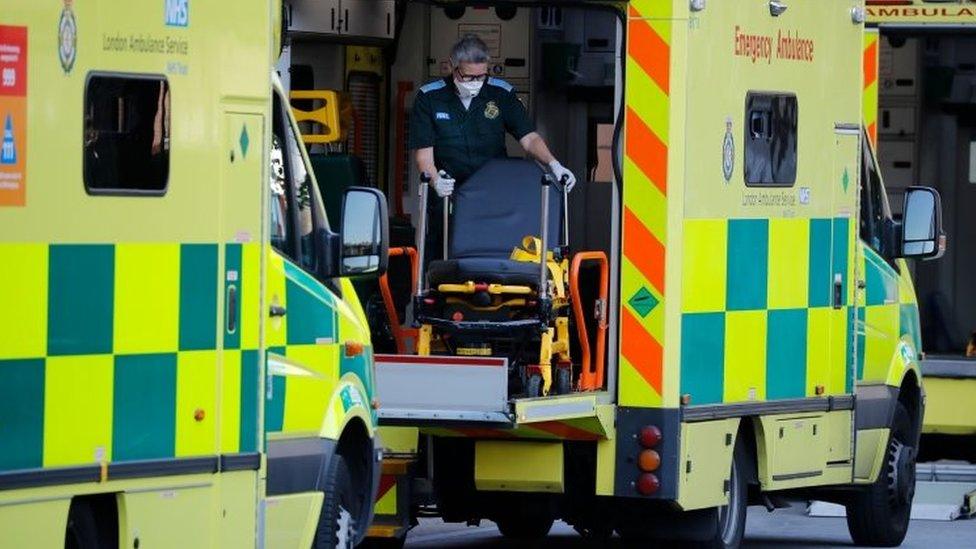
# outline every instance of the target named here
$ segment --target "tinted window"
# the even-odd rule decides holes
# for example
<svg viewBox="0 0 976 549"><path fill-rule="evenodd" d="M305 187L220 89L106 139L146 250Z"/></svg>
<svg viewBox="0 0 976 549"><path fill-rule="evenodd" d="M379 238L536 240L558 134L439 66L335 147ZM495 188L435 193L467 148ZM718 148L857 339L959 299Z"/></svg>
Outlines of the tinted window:
<svg viewBox="0 0 976 549"><path fill-rule="evenodd" d="M792 186L795 182L797 166L797 144L798 108L796 96L789 94L752 93L747 94L745 124L745 154L744 171L746 185Z"/></svg>
<svg viewBox="0 0 976 549"><path fill-rule="evenodd" d="M91 193L122 194L164 194L169 172L170 144L170 90L165 78L139 75L91 75L88 80L85 98L84 123L84 178L86 189Z"/></svg>
<svg viewBox="0 0 976 549"><path fill-rule="evenodd" d="M313 195L310 177L302 156L298 139L293 131L279 97L274 95L274 119L270 159L270 232L272 246L309 271L316 272L315 235L316 217L313 206Z"/></svg>
<svg viewBox="0 0 976 549"><path fill-rule="evenodd" d="M862 146L862 152L860 226L861 239L877 252L882 252L882 236L884 228L885 210L882 185L870 149L866 146Z"/></svg>

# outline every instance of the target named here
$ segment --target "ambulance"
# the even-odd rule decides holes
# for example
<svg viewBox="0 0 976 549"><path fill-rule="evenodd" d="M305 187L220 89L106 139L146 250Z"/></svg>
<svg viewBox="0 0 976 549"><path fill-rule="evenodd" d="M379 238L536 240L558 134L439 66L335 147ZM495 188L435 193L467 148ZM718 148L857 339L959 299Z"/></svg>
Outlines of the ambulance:
<svg viewBox="0 0 976 549"><path fill-rule="evenodd" d="M972 91L976 81L976 1L936 2L932 1L888 2L868 0L864 52L865 73L864 90L865 121L876 150L895 216L899 216L904 189L921 181L938 189L945 202L945 230L952 245L940 262L914 262L909 266L916 284L925 357L921 362L928 398L920 450L919 478L928 482L919 485L920 496L927 501L923 516L946 520L976 513L976 421L969 407L958 404L976 400L976 295L968 278L973 268L973 252L976 236L965 213L972 208L976 177L976 104Z"/></svg>
<svg viewBox="0 0 976 549"><path fill-rule="evenodd" d="M288 76L294 106L318 170L385 186L392 201L390 276L374 288L361 288L377 351L378 414L385 456L372 535L397 546L422 516L469 524L494 521L505 538L540 540L558 518L596 541L617 534L628 542L667 540L724 548L740 546L748 505L780 508L789 497L840 503L856 545L898 546L906 534L914 494L916 457L926 399L920 370L921 330L909 259L936 258L945 250L940 197L935 189L907 186L895 219L863 119L865 5L859 1L746 0L734 1L645 0L592 2L377 2L371 28L356 21L357 3L290 2L286 50L277 67ZM557 157L581 179L564 205L557 185L517 160L498 160L460 186L453 200L447 251L423 249L425 187L407 149L413 96L450 74L449 46L464 34L478 34L491 50L491 77L519 96ZM489 124L497 112L487 108L466 114L477 124ZM528 227L518 239L501 241L513 224Z"/></svg>
<svg viewBox="0 0 976 549"><path fill-rule="evenodd" d="M0 324L0 546L44 548L189 547L351 547L366 534L379 475L380 446L376 429L374 362L366 318L350 279L382 274L388 253L386 200L376 188L348 188L334 204L324 204L286 96L272 66L279 54L281 3L274 1L222 3L179 0L14 2L0 11L0 119L3 125L0 186L0 303L6 312ZM342 218L329 225L325 207L339 211Z"/></svg>

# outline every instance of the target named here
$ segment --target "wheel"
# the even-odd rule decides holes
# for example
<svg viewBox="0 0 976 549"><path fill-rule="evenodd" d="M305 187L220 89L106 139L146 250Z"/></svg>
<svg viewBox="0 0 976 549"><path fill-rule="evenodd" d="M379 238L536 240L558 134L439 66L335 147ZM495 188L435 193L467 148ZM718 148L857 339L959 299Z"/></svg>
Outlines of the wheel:
<svg viewBox="0 0 976 549"><path fill-rule="evenodd" d="M564 368L560 367L555 369L555 377L553 387L556 394L562 395L569 394L572 390L572 368Z"/></svg>
<svg viewBox="0 0 976 549"><path fill-rule="evenodd" d="M352 549L361 533L364 533L368 525L358 523L364 515L364 506L368 504L368 498L364 487L355 485L350 467L345 457L337 453L330 459L323 487L324 499L315 538L314 549Z"/></svg>
<svg viewBox="0 0 976 549"><path fill-rule="evenodd" d="M65 543L65 549L99 549L102 545L99 538L98 526L94 510L90 503L82 498L73 502L70 507L66 530Z"/></svg>
<svg viewBox="0 0 976 549"><path fill-rule="evenodd" d="M712 538L696 544L697 547L712 549L734 549L739 547L744 536L746 520L748 490L745 467L748 460L748 455L744 444L740 439L735 446L729 482L729 501L728 505L705 511L708 522L715 524L714 533Z"/></svg>
<svg viewBox="0 0 976 549"><path fill-rule="evenodd" d="M913 426L911 418L904 404L897 402L884 463L878 478L874 483L855 494L852 501L847 505L847 520L849 532L856 545L880 547L893 547L901 544L907 533L915 487L915 467L917 451L913 445Z"/></svg>
<svg viewBox="0 0 976 549"><path fill-rule="evenodd" d="M541 375L537 374L532 374L527 378L525 391L527 398L533 398L542 396L543 379Z"/></svg>
<svg viewBox="0 0 976 549"><path fill-rule="evenodd" d="M729 483L728 504L720 507L682 512L660 512L655 515L645 516L628 514L616 526L617 532L625 542L636 545L695 547L705 549L736 549L741 545L745 530L748 491L747 468L750 462L748 451L742 437L739 437L733 452Z"/></svg>
<svg viewBox="0 0 976 549"><path fill-rule="evenodd" d="M553 516L536 513L525 513L523 514L513 514L497 517L495 521L500 531L505 538L517 540L538 540L547 536L554 522Z"/></svg>

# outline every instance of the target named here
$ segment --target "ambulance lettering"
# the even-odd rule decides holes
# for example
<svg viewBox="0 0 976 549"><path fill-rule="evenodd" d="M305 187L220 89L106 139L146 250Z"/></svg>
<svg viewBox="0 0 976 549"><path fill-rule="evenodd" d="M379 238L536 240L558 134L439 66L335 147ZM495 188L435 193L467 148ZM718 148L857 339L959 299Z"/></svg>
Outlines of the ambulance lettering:
<svg viewBox="0 0 976 549"><path fill-rule="evenodd" d="M168 26L183 27L187 27L189 22L189 0L165 0L165 24Z"/></svg>

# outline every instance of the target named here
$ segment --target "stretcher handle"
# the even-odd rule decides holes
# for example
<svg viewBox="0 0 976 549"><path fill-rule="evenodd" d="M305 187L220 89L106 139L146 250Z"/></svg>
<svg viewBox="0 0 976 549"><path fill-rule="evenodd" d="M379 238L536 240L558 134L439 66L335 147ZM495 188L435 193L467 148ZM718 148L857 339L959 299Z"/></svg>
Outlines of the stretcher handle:
<svg viewBox="0 0 976 549"><path fill-rule="evenodd" d="M542 205L540 237L541 243L540 255L539 294L540 298L544 298L547 286L548 276L548 270L547 259L548 251L549 199L550 187L553 182L550 174L544 174L541 178L541 188L542 194L541 201Z"/></svg>
<svg viewBox="0 0 976 549"><path fill-rule="evenodd" d="M568 198L569 192L568 188L569 176L564 174L560 179L560 183L562 192L563 224L563 230L561 246L560 246L564 251L568 249L570 244L569 221L569 215Z"/></svg>
<svg viewBox="0 0 976 549"><path fill-rule="evenodd" d="M425 172L420 175L421 184L418 189L420 201L419 217L415 239L416 241L417 255L416 296L423 295L426 277L424 276L425 252L427 225L427 217L428 211L427 202L430 183L432 179L430 175Z"/></svg>

